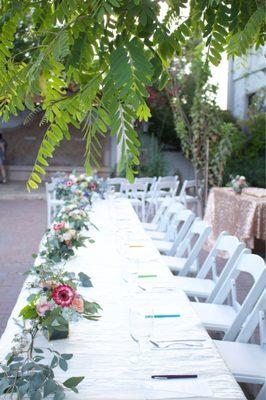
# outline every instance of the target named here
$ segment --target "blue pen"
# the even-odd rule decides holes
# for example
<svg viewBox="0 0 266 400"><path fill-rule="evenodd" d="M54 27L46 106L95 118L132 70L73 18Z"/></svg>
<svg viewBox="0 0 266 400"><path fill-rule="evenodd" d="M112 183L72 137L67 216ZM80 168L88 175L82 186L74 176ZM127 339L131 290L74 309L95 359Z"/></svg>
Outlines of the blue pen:
<svg viewBox="0 0 266 400"><path fill-rule="evenodd" d="M145 318L176 318L180 317L180 314L157 314L153 315L146 315Z"/></svg>

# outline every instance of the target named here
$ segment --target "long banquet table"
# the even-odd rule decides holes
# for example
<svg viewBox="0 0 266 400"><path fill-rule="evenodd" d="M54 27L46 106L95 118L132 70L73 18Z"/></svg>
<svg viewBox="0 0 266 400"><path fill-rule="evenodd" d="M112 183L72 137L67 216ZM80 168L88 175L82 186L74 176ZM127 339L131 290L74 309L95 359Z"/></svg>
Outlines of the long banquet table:
<svg viewBox="0 0 266 400"><path fill-rule="evenodd" d="M63 381L72 376L86 376L78 388L79 394L68 392L66 398L81 400L109 400L180 399L193 398L199 400L203 399L238 400L245 399L244 395L219 354L214 344L201 324L191 304L184 293L176 286L174 278L161 260L160 255L147 235L128 201L118 200L97 201L93 206L92 219L99 229L93 232L95 243L79 250L77 254L68 264L70 270L83 271L91 277L94 288L81 288L82 296L99 302L103 309L100 321L90 321L84 320L70 324L70 335L68 339L49 342L40 334L37 340L38 347L49 347L65 353L74 353L73 358L69 362L69 369L66 373L57 369L57 378ZM129 308L139 301L143 304L152 304L154 309L173 311L180 314L180 318L163 318L155 321L154 338L187 340L191 343L202 340L201 345L197 346L179 345L173 348L159 349L152 345L147 354L149 362L134 366L130 360L137 352L137 346L130 336L128 320ZM139 278L139 284L144 289L132 299L128 292L128 285L122 280L125 263L123 252L119 252L120 240L128 242L128 251L140 260L140 275L152 277ZM23 306L28 295L27 281L23 287L0 342L0 358L4 357L10 348L12 339L18 328L12 319L18 316L19 311ZM151 374L198 374L199 378L194 386L192 381L173 380L161 381L151 379Z"/></svg>

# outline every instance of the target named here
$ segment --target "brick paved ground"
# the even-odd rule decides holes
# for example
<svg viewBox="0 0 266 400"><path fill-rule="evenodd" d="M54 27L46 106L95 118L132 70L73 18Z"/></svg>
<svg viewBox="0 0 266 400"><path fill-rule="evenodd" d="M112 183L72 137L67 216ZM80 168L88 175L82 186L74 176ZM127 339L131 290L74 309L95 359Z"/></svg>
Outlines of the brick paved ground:
<svg viewBox="0 0 266 400"><path fill-rule="evenodd" d="M37 251L39 243L46 227L46 205L44 200L0 200L0 336L4 329L13 307L15 303L25 277L21 274L31 265L31 254Z"/></svg>

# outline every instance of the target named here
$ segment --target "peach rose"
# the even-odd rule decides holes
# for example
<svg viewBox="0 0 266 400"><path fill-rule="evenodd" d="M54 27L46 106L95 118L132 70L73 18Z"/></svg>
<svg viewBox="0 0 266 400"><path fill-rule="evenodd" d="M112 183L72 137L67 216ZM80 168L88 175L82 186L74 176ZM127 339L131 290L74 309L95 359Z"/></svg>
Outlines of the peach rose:
<svg viewBox="0 0 266 400"><path fill-rule="evenodd" d="M85 312L84 311L84 302L83 298L79 295L77 294L74 299L72 303L73 308L78 312L81 313Z"/></svg>

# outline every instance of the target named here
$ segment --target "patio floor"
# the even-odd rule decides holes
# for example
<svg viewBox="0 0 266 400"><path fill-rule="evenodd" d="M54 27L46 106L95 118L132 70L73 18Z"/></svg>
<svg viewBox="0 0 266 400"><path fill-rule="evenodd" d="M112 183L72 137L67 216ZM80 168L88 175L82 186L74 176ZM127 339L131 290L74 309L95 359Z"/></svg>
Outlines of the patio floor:
<svg viewBox="0 0 266 400"><path fill-rule="evenodd" d="M25 278L22 274L28 269L32 262L31 254L38 251L38 247L42 236L46 227L46 205L44 200L31 200L15 199L3 200L0 192L0 263L0 336L5 328L6 324L21 288L23 282ZM13 192L10 189L9 195Z"/></svg>
<svg viewBox="0 0 266 400"><path fill-rule="evenodd" d="M17 199L24 200L32 200L41 199L45 200L45 187L43 184L39 186L38 190L33 190L30 192L27 191L25 182L19 181L11 181L13 182L8 182L5 184L0 183L0 201L3 200L19 200Z"/></svg>

